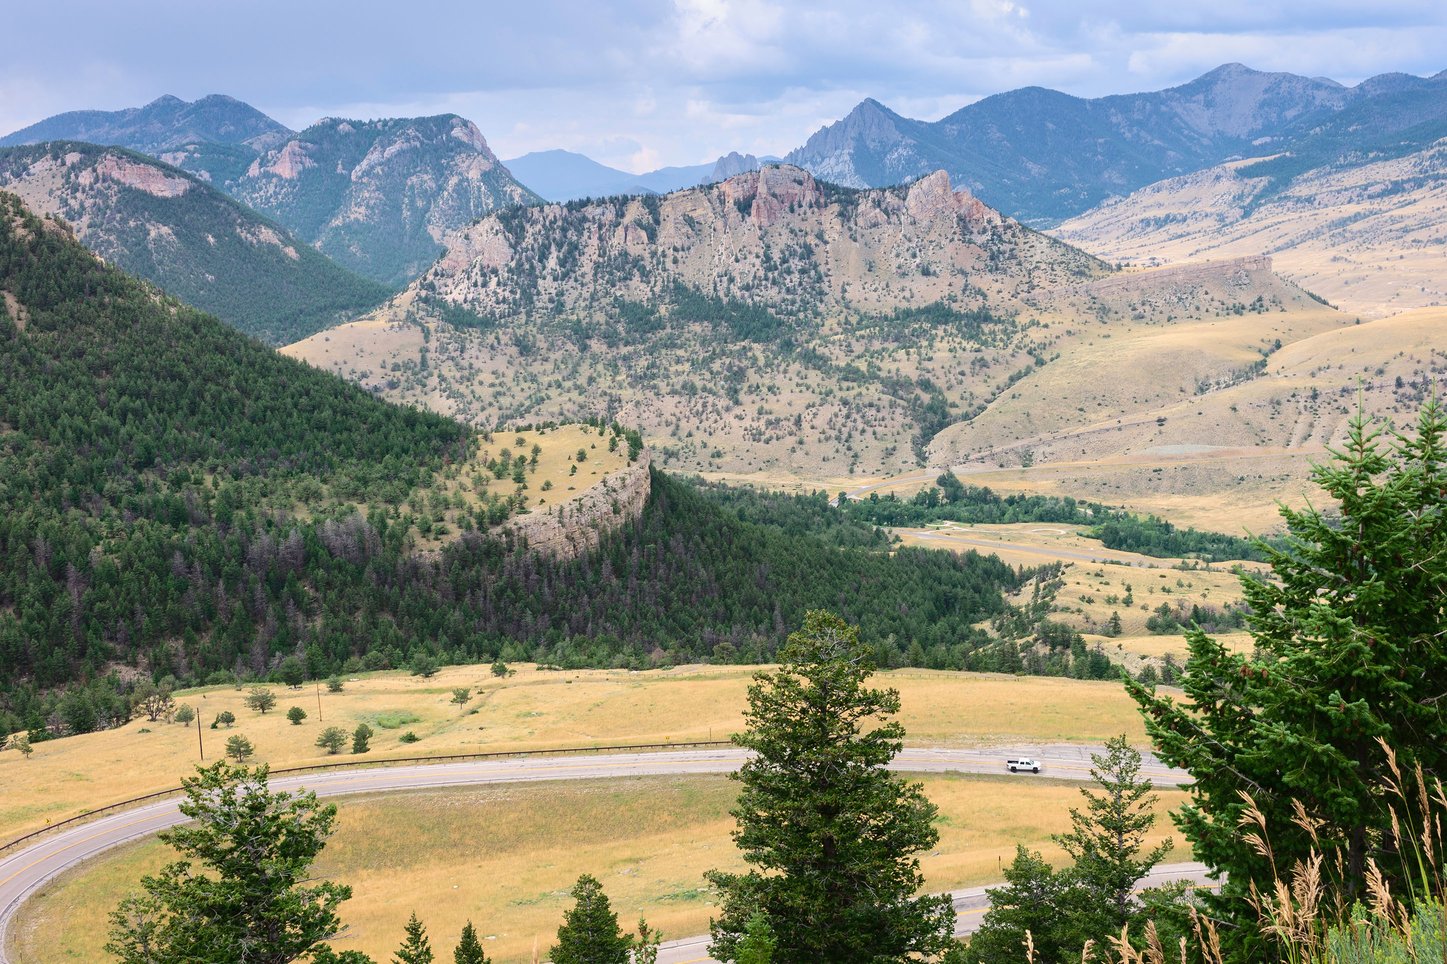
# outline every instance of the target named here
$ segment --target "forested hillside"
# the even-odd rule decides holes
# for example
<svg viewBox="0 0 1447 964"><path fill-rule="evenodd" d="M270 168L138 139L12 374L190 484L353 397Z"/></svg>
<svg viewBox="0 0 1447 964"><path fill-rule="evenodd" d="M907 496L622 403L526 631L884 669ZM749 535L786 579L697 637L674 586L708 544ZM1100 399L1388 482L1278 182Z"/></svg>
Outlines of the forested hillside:
<svg viewBox="0 0 1447 964"><path fill-rule="evenodd" d="M288 232L188 173L127 149L69 142L54 142L0 151L0 188L18 194L32 211L64 217L90 249L123 270L152 282L189 304L216 315L231 326L276 345L297 340L380 303L388 296L388 288L344 269Z"/></svg>
<svg viewBox="0 0 1447 964"><path fill-rule="evenodd" d="M985 638L971 624L1005 609L1002 595L1020 576L997 560L912 549L892 554L867 525L847 534L797 530L767 506L744 512L660 474L642 519L607 538L595 553L570 563L529 554L475 531L433 553L414 552L414 499L472 449L464 428L441 417L387 404L338 379L295 363L100 263L58 223L33 216L10 194L0 197L0 608L0 732L25 727L40 736L88 731L124 719L135 674L195 681L216 674L265 675L285 656L300 655L313 675L335 672L354 659L370 666L398 665L423 650L441 658L530 658L572 665L648 665L667 659L757 659L769 656L807 609L828 605L863 625L889 661L960 667Z"/></svg>

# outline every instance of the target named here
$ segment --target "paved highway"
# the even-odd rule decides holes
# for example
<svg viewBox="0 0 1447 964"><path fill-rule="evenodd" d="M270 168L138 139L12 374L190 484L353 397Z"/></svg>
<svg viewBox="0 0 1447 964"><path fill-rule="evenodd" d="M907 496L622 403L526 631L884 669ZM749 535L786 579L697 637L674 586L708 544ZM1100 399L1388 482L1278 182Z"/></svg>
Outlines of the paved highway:
<svg viewBox="0 0 1447 964"><path fill-rule="evenodd" d="M270 783L274 789L308 789L329 796L455 786L660 775L730 773L746 758L743 750L729 748L571 757L544 757L330 771L276 778ZM182 822L175 797L112 814L59 830L0 858L0 964L24 964L8 957L8 928L22 902L58 875L85 860L127 842L154 834ZM1088 781L1091 754L1102 748L1068 744L1045 745L1013 745L1007 748L906 748L894 761L894 769L917 773L1003 773L1005 755L1032 756L1042 764L1042 777L1022 773L1012 778L1026 780L1044 777ZM661 963L705 962L706 937L672 942ZM1141 774L1159 785L1176 785L1186 777L1146 753ZM969 924L974 903L983 900L982 888L956 894L957 905L966 908L962 921Z"/></svg>

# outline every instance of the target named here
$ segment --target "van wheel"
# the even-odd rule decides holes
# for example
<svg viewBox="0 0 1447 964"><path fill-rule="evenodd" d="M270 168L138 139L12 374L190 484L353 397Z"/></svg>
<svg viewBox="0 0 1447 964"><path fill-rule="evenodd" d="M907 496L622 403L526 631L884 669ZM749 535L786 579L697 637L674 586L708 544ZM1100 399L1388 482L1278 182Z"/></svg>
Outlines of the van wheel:
<svg viewBox="0 0 1447 964"><path fill-rule="evenodd" d="M1009 769L1011 773L1017 772L1017 768L1013 766L1010 766Z"/></svg>
<svg viewBox="0 0 1447 964"><path fill-rule="evenodd" d="M1040 773L1039 772L1039 768L1038 767L1034 768L1033 768L1032 772L1036 774Z"/></svg>

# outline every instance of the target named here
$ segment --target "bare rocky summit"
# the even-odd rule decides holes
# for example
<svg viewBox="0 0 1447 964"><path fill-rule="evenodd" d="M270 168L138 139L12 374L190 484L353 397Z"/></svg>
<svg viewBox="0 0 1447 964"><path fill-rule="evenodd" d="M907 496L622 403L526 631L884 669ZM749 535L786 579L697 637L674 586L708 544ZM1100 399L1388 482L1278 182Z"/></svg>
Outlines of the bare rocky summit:
<svg viewBox="0 0 1447 964"><path fill-rule="evenodd" d="M228 189L241 201L284 224L342 265L386 284L400 285L414 277L444 250L440 241L447 233L500 208L541 200L518 182L498 160L475 125L455 114L435 117L362 121L328 118L260 155Z"/></svg>

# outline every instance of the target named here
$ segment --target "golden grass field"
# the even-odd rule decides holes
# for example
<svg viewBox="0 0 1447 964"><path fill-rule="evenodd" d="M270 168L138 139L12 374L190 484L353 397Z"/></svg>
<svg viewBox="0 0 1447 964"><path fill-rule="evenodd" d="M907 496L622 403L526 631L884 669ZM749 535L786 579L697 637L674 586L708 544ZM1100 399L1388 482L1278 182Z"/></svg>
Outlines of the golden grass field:
<svg viewBox="0 0 1447 964"><path fill-rule="evenodd" d="M746 691L756 667L687 667L638 673L621 670L550 672L519 664L515 675L499 681L483 666L446 667L428 681L397 672L366 674L335 695L311 685L295 691L276 685L277 708L262 716L244 707L245 691L228 686L188 691L178 699L197 708L207 727L202 730L208 762L219 758L230 733L244 734L257 748L255 760L277 767L322 762L417 757L432 754L725 739L741 727ZM878 682L901 690L902 716L911 745L962 745L1034 741L1096 743L1123 732L1139 745L1146 739L1140 717L1118 683L906 669L879 674ZM197 728L139 719L119 729L39 743L28 761L15 752L0 753L0 841L104 804L175 786L197 762ZM349 730L365 721L375 730L370 754L328 756L313 743L323 727L337 724ZM209 724L223 708L237 715L234 728L209 729ZM414 715L417 720L387 729L377 723L384 714ZM454 686L472 688L472 698L463 710L450 703ZM310 714L300 727L289 724L284 714L294 704ZM410 730L422 739L408 746L398 739Z"/></svg>
<svg viewBox="0 0 1447 964"><path fill-rule="evenodd" d="M669 938L705 933L712 905L701 875L708 868L736 869L742 865L729 837L737 785L724 777L689 776L590 781L577 783L439 790L347 798L340 803L339 829L319 862L320 874L352 885L355 897L342 907L350 931L337 948L356 948L385 961L400 942L403 924L414 909L427 926L439 960L448 960L463 922L472 919L497 963L531 961L534 947L545 955L570 899L566 893L579 874L592 873L602 881L623 926L630 927L642 913ZM930 775L922 783L940 810L938 847L921 860L929 889L940 890L996 881L1019 843L1058 858L1048 835L1068 829L1068 809L1081 803L1077 784L1027 777ZM157 870L172 853L156 840L123 848L60 879L27 905L11 940L16 959L39 964L101 960L108 911L145 873ZM1161 792L1158 813L1181 804L1183 793ZM1163 816L1153 839L1169 835Z"/></svg>

